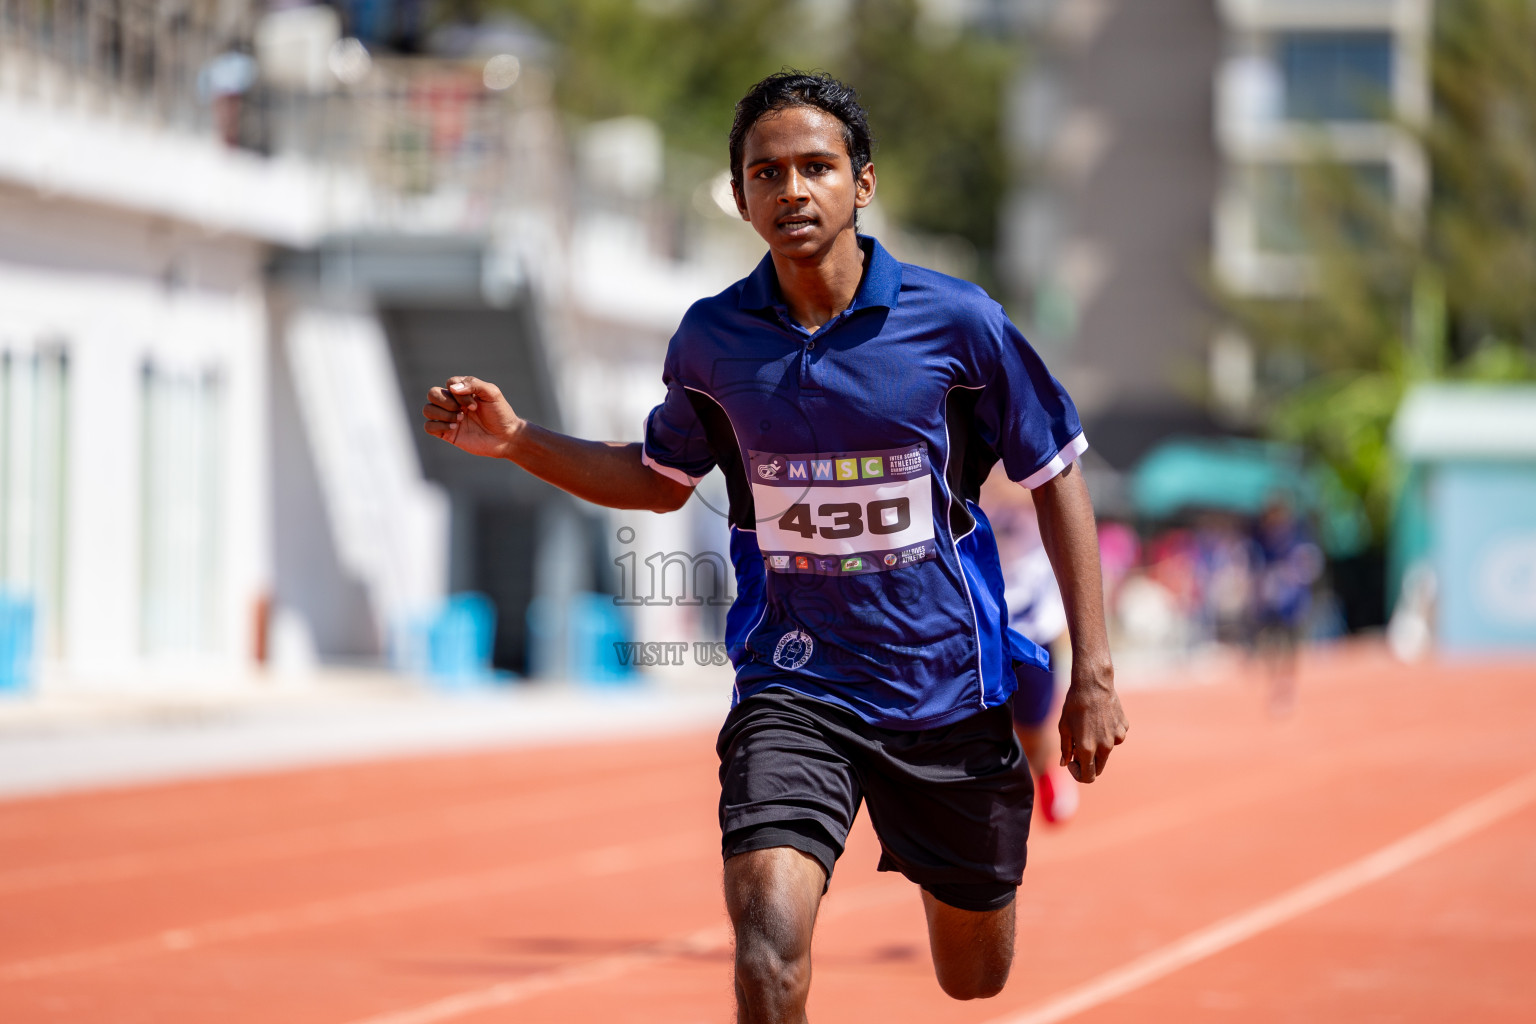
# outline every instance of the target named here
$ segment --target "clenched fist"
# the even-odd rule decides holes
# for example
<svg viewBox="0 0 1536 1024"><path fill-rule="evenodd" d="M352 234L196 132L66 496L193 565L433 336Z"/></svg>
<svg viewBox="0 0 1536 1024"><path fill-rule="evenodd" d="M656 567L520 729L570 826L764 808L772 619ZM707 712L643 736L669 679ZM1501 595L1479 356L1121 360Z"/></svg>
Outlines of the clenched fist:
<svg viewBox="0 0 1536 1024"><path fill-rule="evenodd" d="M445 386L430 388L427 403L423 408L424 430L471 454L493 457L506 457L515 438L526 424L514 411L497 386L472 376L455 376L449 378Z"/></svg>

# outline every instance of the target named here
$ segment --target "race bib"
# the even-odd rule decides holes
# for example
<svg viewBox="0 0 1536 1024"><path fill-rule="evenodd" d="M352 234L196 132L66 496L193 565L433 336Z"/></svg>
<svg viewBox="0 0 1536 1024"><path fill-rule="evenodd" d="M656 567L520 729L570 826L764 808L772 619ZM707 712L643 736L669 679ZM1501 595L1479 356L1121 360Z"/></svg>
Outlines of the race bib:
<svg viewBox="0 0 1536 1024"><path fill-rule="evenodd" d="M931 471L925 446L918 444L896 449L822 455L789 455L749 451L749 471L756 511L758 545L771 572L843 575L885 571L936 558Z"/></svg>

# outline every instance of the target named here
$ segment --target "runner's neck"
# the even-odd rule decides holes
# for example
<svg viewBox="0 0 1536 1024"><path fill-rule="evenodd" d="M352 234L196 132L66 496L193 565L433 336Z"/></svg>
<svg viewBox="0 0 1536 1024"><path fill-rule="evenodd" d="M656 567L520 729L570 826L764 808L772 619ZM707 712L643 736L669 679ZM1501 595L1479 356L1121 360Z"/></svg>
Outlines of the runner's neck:
<svg viewBox="0 0 1536 1024"><path fill-rule="evenodd" d="M869 260L852 228L839 234L829 249L806 260L795 260L773 253L773 261L780 292L791 315L798 324L813 333L848 308L856 296Z"/></svg>

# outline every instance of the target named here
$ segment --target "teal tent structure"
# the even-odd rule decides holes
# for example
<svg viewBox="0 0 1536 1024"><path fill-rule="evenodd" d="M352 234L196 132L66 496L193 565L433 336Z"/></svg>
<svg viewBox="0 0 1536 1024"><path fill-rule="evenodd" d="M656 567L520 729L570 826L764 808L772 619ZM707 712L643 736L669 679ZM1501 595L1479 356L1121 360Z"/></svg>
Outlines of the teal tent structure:
<svg viewBox="0 0 1536 1024"><path fill-rule="evenodd" d="M1148 453L1130 475L1130 499L1137 514L1147 520L1165 520L1186 512L1209 510L1249 516L1257 515L1274 496L1282 496L1296 509L1310 516L1316 525L1323 548L1333 557L1346 557L1361 551L1369 541L1369 525L1362 505L1326 466L1308 465L1298 449L1282 444L1238 438L1171 438Z"/></svg>

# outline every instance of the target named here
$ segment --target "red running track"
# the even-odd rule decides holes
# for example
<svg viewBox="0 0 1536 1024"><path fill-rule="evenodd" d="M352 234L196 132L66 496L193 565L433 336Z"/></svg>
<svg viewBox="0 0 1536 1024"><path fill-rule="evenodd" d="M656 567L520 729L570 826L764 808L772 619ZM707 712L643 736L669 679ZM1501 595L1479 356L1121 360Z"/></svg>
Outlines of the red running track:
<svg viewBox="0 0 1536 1024"><path fill-rule="evenodd" d="M0 1021L109 1024L430 1024L437 1021L697 1024L730 1020L730 953L720 897L712 735L394 761L0 803ZM1128 694L1133 732L1067 827L1038 826L1020 899L1020 951L1011 984L996 1000L949 1002L932 981L917 890L899 877L875 873L876 845L862 818L833 882L817 932L811 1018L823 1022L1182 1022L1186 1021L1536 1021L1536 666L1399 667L1368 650L1314 656L1304 665L1297 711L1284 721L1268 718L1257 684L1240 676L1216 685Z"/></svg>

